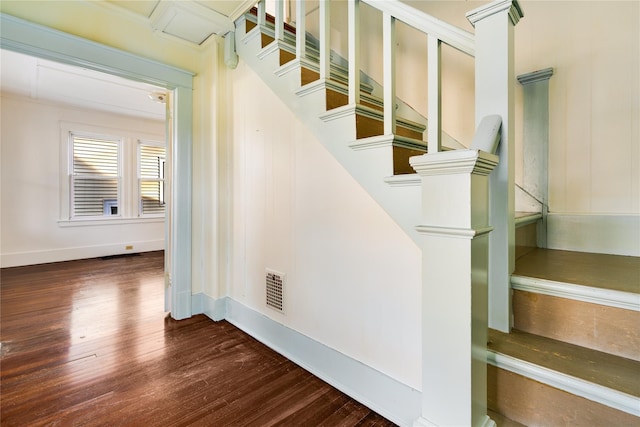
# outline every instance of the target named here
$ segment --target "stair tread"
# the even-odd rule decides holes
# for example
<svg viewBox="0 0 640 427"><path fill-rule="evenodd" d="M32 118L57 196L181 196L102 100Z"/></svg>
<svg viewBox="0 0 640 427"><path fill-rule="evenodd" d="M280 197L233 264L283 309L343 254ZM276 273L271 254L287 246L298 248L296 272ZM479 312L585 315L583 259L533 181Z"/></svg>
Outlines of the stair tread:
<svg viewBox="0 0 640 427"><path fill-rule="evenodd" d="M537 278L598 288L640 294L640 257L566 251L537 248L516 260L515 275Z"/></svg>
<svg viewBox="0 0 640 427"><path fill-rule="evenodd" d="M526 426L516 421L510 419L499 413L489 410L487 410L487 415L495 422L497 427L526 427Z"/></svg>
<svg viewBox="0 0 640 427"><path fill-rule="evenodd" d="M509 334L489 329L488 350L503 354L587 381L640 398L640 362L556 340L515 330Z"/></svg>

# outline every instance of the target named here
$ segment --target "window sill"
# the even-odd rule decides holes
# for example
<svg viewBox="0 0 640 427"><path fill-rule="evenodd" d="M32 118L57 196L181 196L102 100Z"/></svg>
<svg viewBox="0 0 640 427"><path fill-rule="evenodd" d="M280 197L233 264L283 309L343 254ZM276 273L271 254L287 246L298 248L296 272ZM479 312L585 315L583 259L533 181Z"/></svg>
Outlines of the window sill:
<svg viewBox="0 0 640 427"><path fill-rule="evenodd" d="M58 220L57 222L59 226L63 228L70 227L100 226L120 225L131 224L161 223L165 221L165 216L159 216L157 217L129 218L106 218L84 219Z"/></svg>

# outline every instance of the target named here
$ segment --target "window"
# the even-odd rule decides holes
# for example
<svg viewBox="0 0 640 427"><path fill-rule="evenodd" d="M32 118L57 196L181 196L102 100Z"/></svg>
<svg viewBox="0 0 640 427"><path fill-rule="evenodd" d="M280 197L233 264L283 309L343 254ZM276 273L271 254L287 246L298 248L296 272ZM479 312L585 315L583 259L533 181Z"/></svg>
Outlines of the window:
<svg viewBox="0 0 640 427"><path fill-rule="evenodd" d="M71 199L73 217L109 216L117 216L120 202L121 169L120 165L121 151L121 141L117 139L111 139L83 136L71 134L72 146L72 175L71 186L72 190Z"/></svg>
<svg viewBox="0 0 640 427"><path fill-rule="evenodd" d="M139 142L138 158L139 182L139 210L141 215L156 214L163 214L165 207L164 181L165 173L165 147L144 142Z"/></svg>
<svg viewBox="0 0 640 427"><path fill-rule="evenodd" d="M87 221L116 221L149 219L155 221L163 219L165 211L165 197L166 149L159 137L149 134L138 135L126 131L63 123L62 128L61 158L64 173L61 178L61 225L81 225Z"/></svg>

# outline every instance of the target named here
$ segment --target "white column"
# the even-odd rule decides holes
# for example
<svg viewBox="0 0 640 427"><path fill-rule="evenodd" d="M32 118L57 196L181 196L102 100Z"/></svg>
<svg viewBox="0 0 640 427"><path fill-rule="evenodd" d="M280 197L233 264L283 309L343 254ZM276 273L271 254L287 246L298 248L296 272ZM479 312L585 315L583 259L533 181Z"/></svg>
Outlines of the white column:
<svg viewBox="0 0 640 427"><path fill-rule="evenodd" d="M475 27L476 49L475 83L476 91L476 126L486 116L496 114L502 117L502 136L498 151L500 163L491 177L490 222L494 229L490 239L489 302L489 326L504 332L509 332L512 323L510 277L515 267L515 238L514 209L515 205L514 142L514 99L515 81L513 59L513 27L523 15L517 0L498 0L469 12L466 16Z"/></svg>
<svg viewBox="0 0 640 427"><path fill-rule="evenodd" d="M428 86L428 111L427 146L429 154L441 151L441 121L442 123L441 114L441 42L436 36L429 34L427 50L428 58L427 82Z"/></svg>
<svg viewBox="0 0 640 427"><path fill-rule="evenodd" d="M306 0L300 0L296 2L296 56L299 61L306 58Z"/></svg>
<svg viewBox="0 0 640 427"><path fill-rule="evenodd" d="M423 270L422 315L422 414L413 426L488 426L495 425L486 415L486 368L488 249L490 228L488 224L489 182L488 176L498 162L497 156L477 150L456 150L428 154L411 158L411 165L421 177L423 208L421 224L417 228L422 235Z"/></svg>
<svg viewBox="0 0 640 427"><path fill-rule="evenodd" d="M330 73L330 0L320 0L319 9L319 21L320 30L319 41L320 45L319 50L319 68L320 66L319 74L320 80L324 80L329 79Z"/></svg>
<svg viewBox="0 0 640 427"><path fill-rule="evenodd" d="M386 12L383 12L383 91L384 98L383 100L384 116L384 134L387 135L395 134L396 130L396 93L395 89L396 77L395 51L396 47L395 22L395 18Z"/></svg>
<svg viewBox="0 0 640 427"><path fill-rule="evenodd" d="M524 156L523 183L524 189L542 204L542 224L538 226L537 241L538 247L547 247L546 224L548 209L548 161L549 139L549 80L553 74L553 68L549 68L517 76L518 81L523 85L523 123L524 129L523 136Z"/></svg>

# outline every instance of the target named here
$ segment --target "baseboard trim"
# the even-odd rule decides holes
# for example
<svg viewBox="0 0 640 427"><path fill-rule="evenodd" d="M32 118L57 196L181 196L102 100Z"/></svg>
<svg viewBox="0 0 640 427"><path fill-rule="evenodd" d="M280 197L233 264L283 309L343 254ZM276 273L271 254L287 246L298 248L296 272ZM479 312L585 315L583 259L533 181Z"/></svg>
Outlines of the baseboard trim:
<svg viewBox="0 0 640 427"><path fill-rule="evenodd" d="M411 426L420 415L421 405L421 392L410 387L358 361L279 323L231 298L225 297L225 319L232 324L321 379L400 426Z"/></svg>
<svg viewBox="0 0 640 427"><path fill-rule="evenodd" d="M512 289L558 297L607 306L625 309L635 311L640 311L640 295L627 292L597 288L536 278L515 275L511 276L511 285Z"/></svg>
<svg viewBox="0 0 640 427"><path fill-rule="evenodd" d="M192 308L192 315L203 314L215 321L220 321L226 318L227 297L215 299L203 293L192 294L191 310Z"/></svg>
<svg viewBox="0 0 640 427"><path fill-rule="evenodd" d="M547 218L547 247L551 249L633 256L640 256L640 214L594 214L548 213Z"/></svg>
<svg viewBox="0 0 640 427"><path fill-rule="evenodd" d="M487 353L487 363L497 367L567 392L610 407L635 416L640 416L640 398L568 375L499 353L489 350Z"/></svg>
<svg viewBox="0 0 640 427"><path fill-rule="evenodd" d="M165 242L163 238L159 240L140 241L132 242L128 241L116 244L74 247L22 252L6 253L0 255L0 267L3 268L75 260L133 253L138 253L161 250L165 249ZM125 250L125 246L133 246L134 250Z"/></svg>

